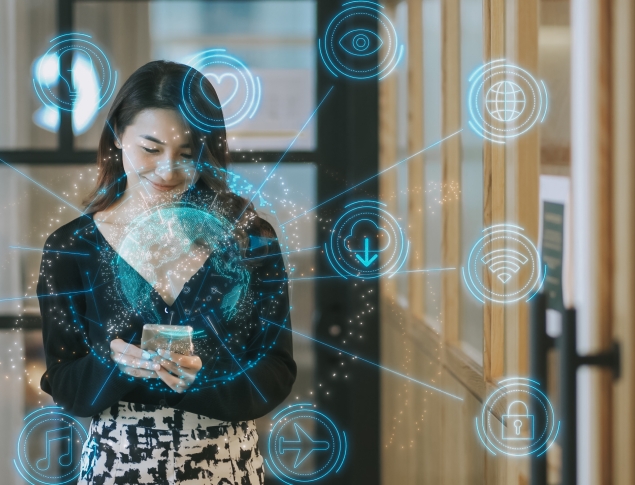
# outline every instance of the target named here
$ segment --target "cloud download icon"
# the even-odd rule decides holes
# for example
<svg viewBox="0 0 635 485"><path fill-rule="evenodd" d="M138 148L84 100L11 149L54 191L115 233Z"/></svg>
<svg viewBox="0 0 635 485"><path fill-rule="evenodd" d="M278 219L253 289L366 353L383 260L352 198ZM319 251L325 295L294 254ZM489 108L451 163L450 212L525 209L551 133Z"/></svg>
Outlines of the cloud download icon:
<svg viewBox="0 0 635 485"><path fill-rule="evenodd" d="M347 210L337 221L333 227L329 243L326 248L326 254L335 271L344 278L353 277L364 279L369 278L375 278L385 275L392 277L405 263L410 245L396 219L384 208L385 204L375 201L363 200L346 206Z"/></svg>

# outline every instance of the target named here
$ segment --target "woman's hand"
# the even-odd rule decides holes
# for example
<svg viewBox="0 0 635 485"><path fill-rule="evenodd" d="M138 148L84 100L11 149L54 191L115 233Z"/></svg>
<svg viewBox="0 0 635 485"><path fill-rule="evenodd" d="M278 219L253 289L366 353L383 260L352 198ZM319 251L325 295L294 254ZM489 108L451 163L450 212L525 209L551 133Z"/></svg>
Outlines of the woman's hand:
<svg viewBox="0 0 635 485"><path fill-rule="evenodd" d="M128 343L121 339L115 339L110 342L111 357L117 364L120 370L125 373L134 377L147 378L159 378L157 372L162 368L158 363L152 360L153 355L134 345Z"/></svg>
<svg viewBox="0 0 635 485"><path fill-rule="evenodd" d="M155 362L160 362L160 369L155 372L170 388L179 393L185 392L194 381L198 372L202 367L202 362L199 356L187 356L161 349L157 351L158 357L155 357Z"/></svg>

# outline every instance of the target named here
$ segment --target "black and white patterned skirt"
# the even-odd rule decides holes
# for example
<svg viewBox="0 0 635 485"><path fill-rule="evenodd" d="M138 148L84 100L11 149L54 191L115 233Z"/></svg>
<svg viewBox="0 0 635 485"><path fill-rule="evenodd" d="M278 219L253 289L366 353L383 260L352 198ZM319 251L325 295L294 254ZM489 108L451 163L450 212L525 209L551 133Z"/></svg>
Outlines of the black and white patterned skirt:
<svg viewBox="0 0 635 485"><path fill-rule="evenodd" d="M258 436L254 420L234 423L225 422L167 407L121 402L94 417L91 423L89 437L82 450L81 471L78 485L150 485L226 485L262 485L264 481L263 458L258 449Z"/></svg>

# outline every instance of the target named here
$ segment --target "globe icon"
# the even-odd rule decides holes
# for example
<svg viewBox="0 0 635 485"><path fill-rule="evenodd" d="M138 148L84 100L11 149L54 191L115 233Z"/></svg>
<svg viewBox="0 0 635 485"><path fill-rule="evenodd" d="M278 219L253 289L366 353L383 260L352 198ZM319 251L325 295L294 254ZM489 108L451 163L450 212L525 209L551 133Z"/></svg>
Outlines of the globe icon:
<svg viewBox="0 0 635 485"><path fill-rule="evenodd" d="M503 122L509 122L518 118L524 111L526 104L525 94L519 85L511 81L500 81L491 86L486 95L486 107L488 112L495 120Z"/></svg>

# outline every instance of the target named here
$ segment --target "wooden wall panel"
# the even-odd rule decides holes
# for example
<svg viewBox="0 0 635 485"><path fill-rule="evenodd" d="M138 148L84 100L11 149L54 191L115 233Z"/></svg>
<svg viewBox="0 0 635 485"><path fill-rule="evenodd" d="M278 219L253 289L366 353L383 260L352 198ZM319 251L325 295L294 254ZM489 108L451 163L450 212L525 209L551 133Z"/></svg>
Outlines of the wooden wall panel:
<svg viewBox="0 0 635 485"><path fill-rule="evenodd" d="M483 162L484 203L483 222L485 228L495 224L505 222L505 146L484 140ZM484 306L484 339L483 360L485 379L489 381L496 381L504 375L504 306L486 302ZM505 0L484 0L483 4L484 8L483 18L484 24L484 58L486 62L505 57ZM483 276L486 286L491 277L490 273L486 272ZM486 85L483 90L487 91L490 86Z"/></svg>
<svg viewBox="0 0 635 485"><path fill-rule="evenodd" d="M442 134L445 137L461 129L461 99L460 38L460 0L443 0L442 5ZM458 344L459 334L460 301L459 296L459 271L444 271L442 277L442 292L443 332L445 343ZM442 204L442 263L444 267L460 267L460 203ZM459 134L444 142L441 146L442 168L442 182L443 190L452 183L458 183L461 179L461 140Z"/></svg>
<svg viewBox="0 0 635 485"><path fill-rule="evenodd" d="M614 168L613 173L614 253L619 256L619 264L615 264L613 301L614 335L622 344L622 377L615 385L615 390L612 416L620 417L613 422L613 478L615 484L623 485L635 483L635 419L632 410L635 406L635 327L632 323L635 318L635 224L635 131L635 6L631 0L618 0L614 2L613 21L613 107L613 154Z"/></svg>
<svg viewBox="0 0 635 485"><path fill-rule="evenodd" d="M408 131L408 153L417 153L423 148L424 139L423 134L423 94L423 59L422 0L408 0ZM426 187L424 173L424 155L420 154L412 158L408 163L409 192L408 197L408 235L411 245L409 264L410 269L420 269L425 267L425 207L424 200ZM408 277L409 291L409 303L412 314L418 318L423 319L425 311L424 307L425 273L410 273Z"/></svg>

